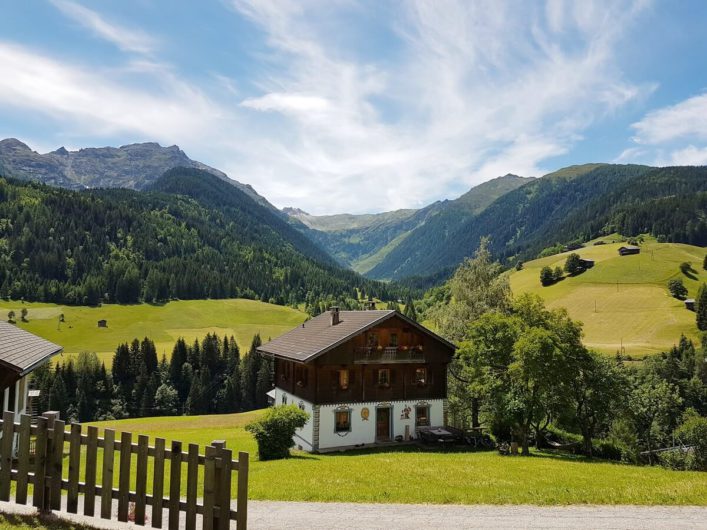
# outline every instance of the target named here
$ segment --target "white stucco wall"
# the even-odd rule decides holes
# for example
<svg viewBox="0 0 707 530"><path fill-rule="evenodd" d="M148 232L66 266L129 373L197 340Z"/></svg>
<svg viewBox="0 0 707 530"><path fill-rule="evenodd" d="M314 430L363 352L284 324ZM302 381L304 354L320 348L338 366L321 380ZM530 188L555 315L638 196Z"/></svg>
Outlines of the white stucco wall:
<svg viewBox="0 0 707 530"><path fill-rule="evenodd" d="M275 387L275 406L286 404L293 404L297 405L310 415L309 420L302 429L298 429L294 439L296 448L311 452L313 449L312 445L314 437L313 433L314 417L312 403L304 400L279 388ZM282 401L285 396L286 403Z"/></svg>
<svg viewBox="0 0 707 530"><path fill-rule="evenodd" d="M376 442L376 408L382 406L391 407L392 428L389 439L394 440L396 436L405 436L405 426L409 426L410 437L415 437L415 405L426 404L430 406L430 426L442 426L444 422L444 399L424 401L394 401L383 403L376 402L335 404L320 406L319 442L319 449L324 450L339 447L346 447L364 444L371 444ZM335 411L340 407L351 408L351 431L347 433L335 433ZM364 408L369 409L368 420L364 420L361 413ZM409 407L410 409L407 419L403 416L403 410Z"/></svg>
<svg viewBox="0 0 707 530"><path fill-rule="evenodd" d="M303 429L298 429L294 438L295 447L307 451L335 449L341 447L350 447L365 444L372 444L376 442L376 408L383 406L391 408L391 428L390 439L394 440L397 435L405 437L405 427L409 426L410 437L415 437L415 406L425 404L429 406L430 426L444 426L444 399L420 401L402 401L328 404L319 406L319 436L318 447L314 449L314 408L313 404L276 387L275 392L275 405L292 404L298 405L311 416ZM351 431L346 433L335 433L335 411L341 407L351 409ZM364 420L361 413L364 408L368 408L368 420ZM404 417L403 410L410 407L408 418Z"/></svg>

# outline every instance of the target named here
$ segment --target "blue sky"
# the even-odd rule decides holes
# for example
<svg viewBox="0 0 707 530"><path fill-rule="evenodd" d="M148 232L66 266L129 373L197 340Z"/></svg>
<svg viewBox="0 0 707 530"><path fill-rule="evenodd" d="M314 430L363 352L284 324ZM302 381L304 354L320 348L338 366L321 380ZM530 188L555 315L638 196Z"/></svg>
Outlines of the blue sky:
<svg viewBox="0 0 707 530"><path fill-rule="evenodd" d="M39 152L151 141L180 146L189 156L227 172L232 178L251 184L277 206L297 206L312 213L371 212L422 206L437 199L454 198L479 182L508 173L538 176L563 166L597 161L662 165L707 163L707 1L618 1L446 1L260 0L167 1L3 0L0 27L0 137L18 137Z"/></svg>

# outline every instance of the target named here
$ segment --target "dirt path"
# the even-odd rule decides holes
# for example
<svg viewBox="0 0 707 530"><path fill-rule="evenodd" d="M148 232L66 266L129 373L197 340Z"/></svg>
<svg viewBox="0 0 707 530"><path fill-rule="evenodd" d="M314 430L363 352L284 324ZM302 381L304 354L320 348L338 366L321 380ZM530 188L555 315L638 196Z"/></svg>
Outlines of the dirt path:
<svg viewBox="0 0 707 530"><path fill-rule="evenodd" d="M584 529L660 530L707 529L707 507L621 506L567 506L563 507L507 506L410 505L392 504L314 503L251 501L249 505L249 530L321 530L344 529L369 530L446 529ZM61 513L62 518L91 525L97 528L113 530L125 530L129 528L143 528L133 525ZM33 508L0 502L0 513L33 513ZM163 526L167 527L166 512Z"/></svg>

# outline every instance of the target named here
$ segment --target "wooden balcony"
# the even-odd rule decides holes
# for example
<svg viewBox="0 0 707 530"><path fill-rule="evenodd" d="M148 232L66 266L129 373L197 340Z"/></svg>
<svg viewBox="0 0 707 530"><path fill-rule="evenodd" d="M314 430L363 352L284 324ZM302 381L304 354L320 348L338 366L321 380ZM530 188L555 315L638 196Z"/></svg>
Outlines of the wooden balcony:
<svg viewBox="0 0 707 530"><path fill-rule="evenodd" d="M398 347L387 347L380 349L373 347L359 347L354 353L354 364L391 364L398 363L425 362L424 352L416 348L405 349Z"/></svg>

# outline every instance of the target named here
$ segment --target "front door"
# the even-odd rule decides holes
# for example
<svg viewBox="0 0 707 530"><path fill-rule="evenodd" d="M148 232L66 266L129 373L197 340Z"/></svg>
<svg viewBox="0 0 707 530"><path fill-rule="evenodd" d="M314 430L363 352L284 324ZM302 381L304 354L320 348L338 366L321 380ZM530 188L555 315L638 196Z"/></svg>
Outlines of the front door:
<svg viewBox="0 0 707 530"><path fill-rule="evenodd" d="M390 441L390 408L376 408L376 441Z"/></svg>

